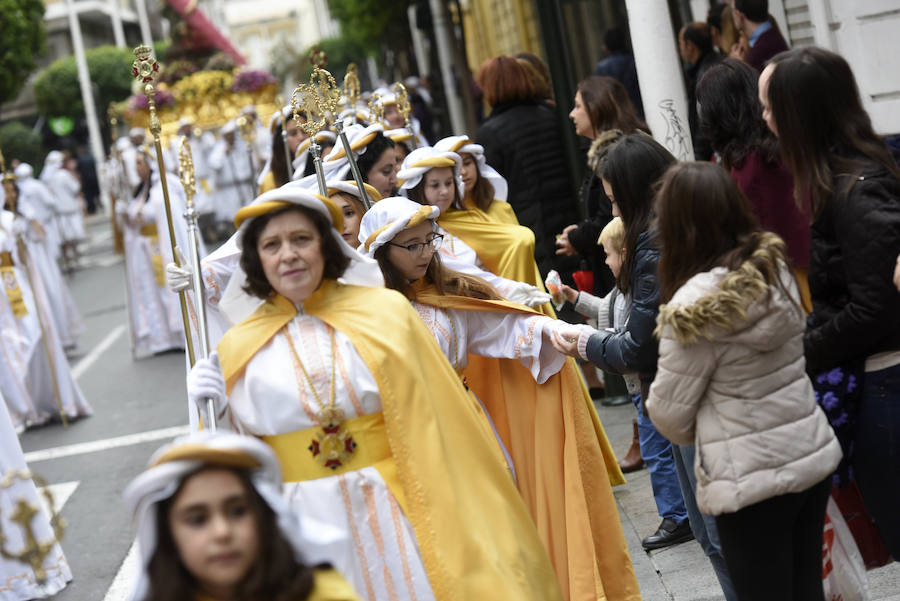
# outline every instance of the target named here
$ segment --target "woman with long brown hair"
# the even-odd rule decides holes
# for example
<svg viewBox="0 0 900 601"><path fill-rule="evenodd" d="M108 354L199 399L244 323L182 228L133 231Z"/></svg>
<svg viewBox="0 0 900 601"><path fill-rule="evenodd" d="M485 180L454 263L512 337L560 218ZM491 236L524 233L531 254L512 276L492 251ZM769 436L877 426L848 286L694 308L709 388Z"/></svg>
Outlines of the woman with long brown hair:
<svg viewBox="0 0 900 601"><path fill-rule="evenodd" d="M572 262L554 257L554 238L565 226L577 220L577 209L565 159L564 145L556 114L545 102L530 75L529 70L516 59L508 56L498 56L485 61L475 78L484 95L484 100L491 108L491 113L478 130L474 141L483 146L487 163L496 169L509 183L509 202L520 224L532 230L535 237L535 259L543 277L553 268L565 273L573 270Z"/></svg>
<svg viewBox="0 0 900 601"><path fill-rule="evenodd" d="M825 380L852 375L859 386L847 391L846 415L855 422L850 459L864 502L894 558L900 561L900 412L896 410L900 399L900 295L890 280L900 248L900 171L883 140L876 135L862 102L852 71L842 56L812 46L777 54L759 76L759 93L767 126L778 136L782 158L794 177L797 198L809 195L813 217L809 277L813 308L804 340L807 371L815 376L819 386Z"/></svg>
<svg viewBox="0 0 900 601"><path fill-rule="evenodd" d="M660 306L657 333L660 339L658 364L646 408L657 429L675 444L696 447L696 501L702 513L715 516L719 539L737 599L743 601L777 599L822 600L822 552L825 509L831 486L831 475L841 457L841 448L822 410L818 407L813 387L804 370L802 340L805 322L796 283L787 264L785 243L774 234L761 230L745 199L728 173L714 164L697 162L678 164L667 171L656 199L656 222L661 251L659 264Z"/></svg>
<svg viewBox="0 0 900 601"><path fill-rule="evenodd" d="M574 101L574 106L569 116L573 123L577 134L591 141L588 157L588 167L581 188L581 195L586 208L587 218L579 223L565 227L556 242L558 254L573 255L578 254L587 260L595 278L594 292L602 297L614 286L615 280L605 262L605 254L597 242L600 232L613 217L610 200L606 195L594 168L606 144L605 138L598 140L606 131L617 130L626 135L640 131L649 132L648 126L639 118L623 85L613 78L604 76L591 76L579 82Z"/></svg>

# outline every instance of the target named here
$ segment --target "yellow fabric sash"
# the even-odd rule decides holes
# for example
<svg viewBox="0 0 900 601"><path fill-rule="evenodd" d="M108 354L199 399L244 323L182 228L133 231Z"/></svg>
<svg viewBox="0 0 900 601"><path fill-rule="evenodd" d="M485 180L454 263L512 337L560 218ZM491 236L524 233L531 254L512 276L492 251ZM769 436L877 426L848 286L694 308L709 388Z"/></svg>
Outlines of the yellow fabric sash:
<svg viewBox="0 0 900 601"><path fill-rule="evenodd" d="M491 358L469 355L469 365L465 371L467 383L484 404L513 460L519 490L549 551L566 598L571 601L593 601L599 598L640 600L640 593L628 551L611 486L623 483L624 478L574 361L568 358L562 370L542 385L536 384L529 370L516 360ZM417 302L447 309L540 315L535 311L513 303L438 294L434 287L417 284L414 288Z"/></svg>
<svg viewBox="0 0 900 601"><path fill-rule="evenodd" d="M150 223L141 226L139 231L140 235L148 237L157 237L159 232L155 223Z"/></svg>
<svg viewBox="0 0 900 601"><path fill-rule="evenodd" d="M514 599L518 601L557 601L563 598L550 560L526 508L509 477L495 442L488 436L461 382L410 303L399 293L385 289L350 286L326 279L317 291L303 303L305 313L316 316L349 338L375 379L380 392L386 432L412 526L433 591L438 601L471 601L477 599ZM227 332L218 347L222 367L230 390L254 354L297 314L288 300L277 297L265 303L248 319Z"/></svg>
<svg viewBox="0 0 900 601"><path fill-rule="evenodd" d="M325 466L318 461L309 450L310 443L318 438L322 428L315 427L289 433L262 437L274 450L280 461L285 482L299 482L337 475L371 466L377 469L402 508L407 512L407 506L402 486L399 481L396 468L388 441L382 411L345 420L340 425L351 437L357 445L349 460L334 469Z"/></svg>
<svg viewBox="0 0 900 601"><path fill-rule="evenodd" d="M9 255L9 264L6 264L7 258L3 256L3 264L0 268L0 278L2 278L3 286L14 317L19 318L27 315L28 311L24 299L22 291L17 280L13 264L11 253L6 252L2 255Z"/></svg>
<svg viewBox="0 0 900 601"><path fill-rule="evenodd" d="M544 290L543 282L534 259L534 250L535 240L533 232L526 227L497 221L479 209L451 210L438 217L438 224L453 235L458 237L471 247L484 264L486 270L505 278L530 284ZM555 318L555 313L549 303L541 306L541 312ZM506 204L494 202L493 205Z"/></svg>

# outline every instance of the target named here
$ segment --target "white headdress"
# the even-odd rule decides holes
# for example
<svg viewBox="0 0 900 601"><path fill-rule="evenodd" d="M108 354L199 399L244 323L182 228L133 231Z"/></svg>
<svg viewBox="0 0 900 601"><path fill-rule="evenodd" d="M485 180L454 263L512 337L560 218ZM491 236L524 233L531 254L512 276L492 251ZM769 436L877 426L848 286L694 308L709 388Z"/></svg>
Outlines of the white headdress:
<svg viewBox="0 0 900 601"><path fill-rule="evenodd" d="M137 136L146 137L146 132L144 128L140 127L134 127L129 130L129 137L135 137Z"/></svg>
<svg viewBox="0 0 900 601"><path fill-rule="evenodd" d="M290 543L297 560L312 565L326 561L334 562L336 550L343 546L344 534L331 526L297 515L281 494L281 469L276 456L269 446L256 438L227 432L212 432L205 430L179 438L157 450L150 459L148 469L130 483L124 493L125 501L133 515L137 531L138 574L130 597L131 601L141 601L146 597L149 587L148 567L157 549L157 524L158 504L174 495L186 476L205 466L215 466L248 470L253 487L274 512L281 535Z"/></svg>
<svg viewBox="0 0 900 601"><path fill-rule="evenodd" d="M404 159L401 170L397 175L401 194L405 195L406 191L416 187L422 180L425 174L434 167L452 167L460 198L464 190L461 177L461 158L454 152L441 151L433 147L421 147L413 151Z"/></svg>
<svg viewBox="0 0 900 601"><path fill-rule="evenodd" d="M419 204L403 197L389 197L377 203L363 215L360 227L359 239L361 243L360 252L364 252L366 256L373 257L378 248L391 241L399 232L429 220L436 220L439 214L439 209L435 206Z"/></svg>
<svg viewBox="0 0 900 601"><path fill-rule="evenodd" d="M355 181L344 181L336 180L334 181L328 181L326 184L329 197L339 193L347 194L361 201L362 201L360 191ZM381 194L370 184L364 183L363 185L370 200L374 203L382 200Z"/></svg>
<svg viewBox="0 0 900 601"><path fill-rule="evenodd" d="M323 168L326 181L347 179L350 172L350 165L342 144L337 144L335 132L328 132L331 136L330 140L334 145L333 149L327 156L323 157ZM354 124L344 130L350 144L353 155L356 160L366 152L369 143L376 137L379 132L383 132L383 127L380 123L366 126ZM296 180L296 185L311 191L317 191L317 181L314 174L304 177L300 171L302 179ZM309 144L304 140L305 147L298 148L298 160L302 151L308 153ZM302 165L305 165L308 154L304 154Z"/></svg>
<svg viewBox="0 0 900 601"><path fill-rule="evenodd" d="M19 163L14 170L14 174L16 178L20 180L27 179L33 177L33 169L31 165L27 163Z"/></svg>
<svg viewBox="0 0 900 601"><path fill-rule="evenodd" d="M380 287L384 285L383 277L376 262L361 255L344 241L341 235L343 227L343 217L341 212L331 200L305 190L296 185L288 184L279 188L266 192L238 211L235 215L235 226L238 230L234 237L237 250L242 248L243 236L249 223L258 217L292 204L302 206L318 212L324 216L332 226L331 234L345 256L350 259L350 263L339 281L359 286ZM264 301L248 294L242 288L246 281L246 273L239 267L230 278L219 304L220 309L234 325L248 318Z"/></svg>
<svg viewBox="0 0 900 601"><path fill-rule="evenodd" d="M221 127L220 132L222 135L235 132L237 127L236 121L232 119L227 122Z"/></svg>
<svg viewBox="0 0 900 601"><path fill-rule="evenodd" d="M434 146L437 150L455 152L459 154L467 153L472 155L476 162L480 177L489 180L494 189L494 200L507 201L508 193L508 184L505 178L494 169L486 163L483 146L474 143L466 136L451 136L438 141Z"/></svg>

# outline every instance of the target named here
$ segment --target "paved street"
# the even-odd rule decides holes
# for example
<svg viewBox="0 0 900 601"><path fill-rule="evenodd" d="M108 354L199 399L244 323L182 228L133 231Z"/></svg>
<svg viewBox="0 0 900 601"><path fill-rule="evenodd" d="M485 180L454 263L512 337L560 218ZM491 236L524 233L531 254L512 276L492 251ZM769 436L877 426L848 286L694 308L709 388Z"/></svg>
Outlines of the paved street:
<svg viewBox="0 0 900 601"><path fill-rule="evenodd" d="M143 468L150 453L173 435L185 430L184 357L179 353L132 360L127 329L122 263L114 256L106 220L91 220L92 242L83 267L69 281L87 327L78 352L70 360L85 394L96 414L64 428L58 424L27 432L20 438L31 468L53 485L67 484L56 489L69 495L62 511L70 526L62 543L76 579L54 599L62 601L125 601L129 569L122 567L131 546L131 525L120 498L124 485ZM648 555L640 549L640 539L654 530L659 522L650 490L649 475L646 470L630 475L628 484L616 489L616 497L645 601L694 601L722 599L711 567L694 541ZM628 406L598 409L614 448L621 453L630 444L633 408ZM894 564L870 573L872 600L900 601L900 565Z"/></svg>

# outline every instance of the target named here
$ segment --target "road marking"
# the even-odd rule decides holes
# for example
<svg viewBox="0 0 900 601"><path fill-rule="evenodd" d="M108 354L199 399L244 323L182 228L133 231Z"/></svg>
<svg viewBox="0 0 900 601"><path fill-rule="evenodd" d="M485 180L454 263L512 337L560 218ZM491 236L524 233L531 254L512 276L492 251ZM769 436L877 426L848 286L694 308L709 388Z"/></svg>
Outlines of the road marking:
<svg viewBox="0 0 900 601"><path fill-rule="evenodd" d="M148 431L105 439L67 445L34 451L25 454L25 460L29 465L38 462L97 452L164 439L169 439L189 433L191 426L185 425Z"/></svg>
<svg viewBox="0 0 900 601"><path fill-rule="evenodd" d="M80 484L80 480L49 485L45 487L38 487L40 505L47 516L51 515L47 501L43 492L46 488L53 498L54 512L59 513Z"/></svg>
<svg viewBox="0 0 900 601"><path fill-rule="evenodd" d="M105 596L103 601L125 601L131 592L137 577L139 568L139 559L137 551L136 543L132 543L125 558Z"/></svg>
<svg viewBox="0 0 900 601"><path fill-rule="evenodd" d="M123 323L115 328L96 346L75 365L71 371L73 378L77 379L93 365L99 358L125 331L126 326Z"/></svg>

